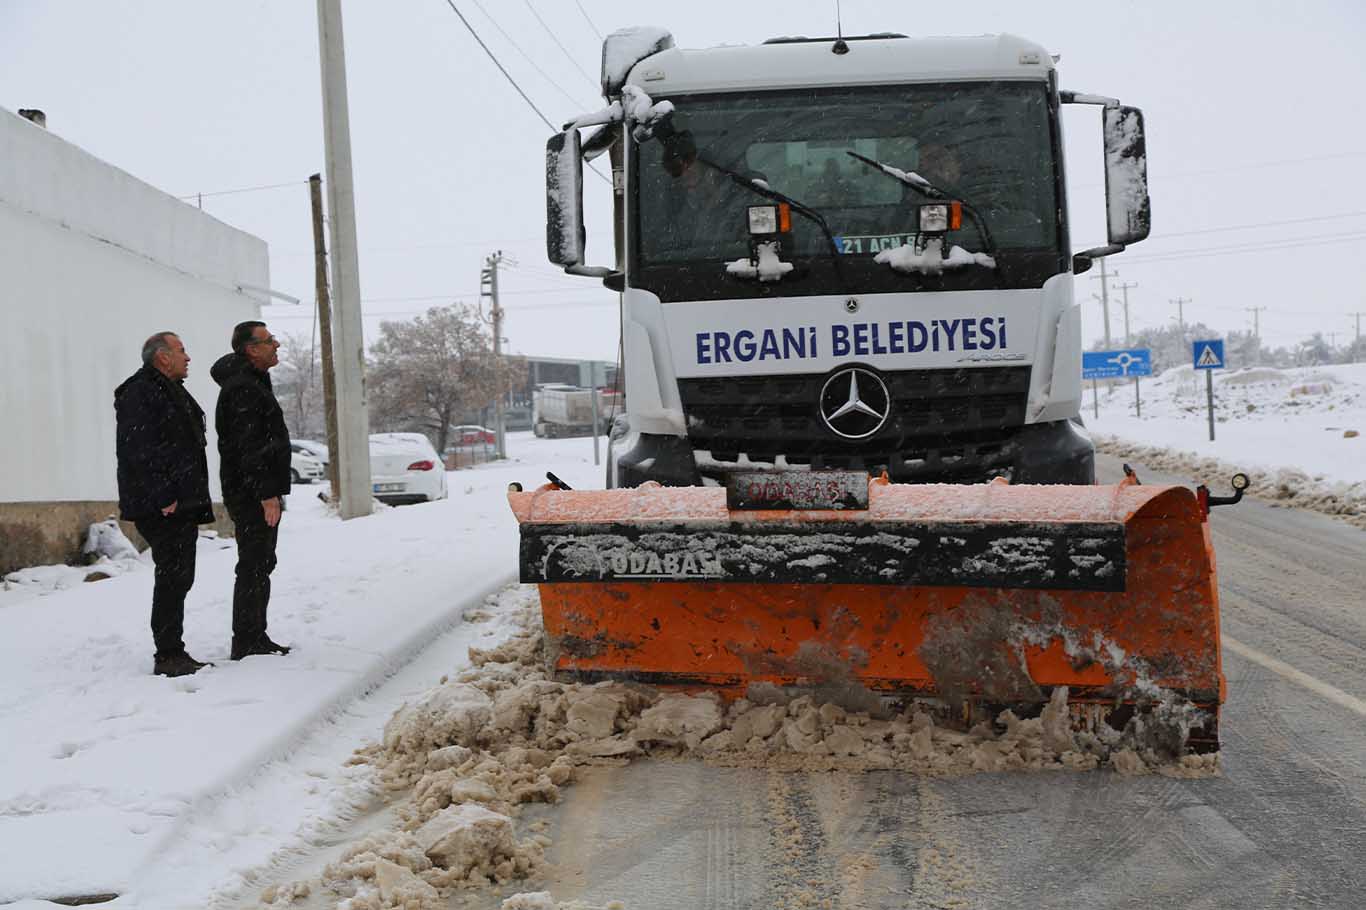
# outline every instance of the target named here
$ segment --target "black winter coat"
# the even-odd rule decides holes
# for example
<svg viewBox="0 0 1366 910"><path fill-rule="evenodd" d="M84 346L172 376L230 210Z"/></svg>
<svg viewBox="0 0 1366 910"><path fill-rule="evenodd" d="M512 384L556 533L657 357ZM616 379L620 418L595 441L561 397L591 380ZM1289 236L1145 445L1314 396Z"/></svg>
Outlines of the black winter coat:
<svg viewBox="0 0 1366 910"><path fill-rule="evenodd" d="M216 426L220 459L220 475L225 504L259 501L289 493L291 485L291 445L282 410L274 395L269 375L253 367L244 356L232 352L214 363L209 373L221 387L216 408Z"/></svg>
<svg viewBox="0 0 1366 910"><path fill-rule="evenodd" d="M177 503L176 514L193 520L197 525L214 521L209 494L204 412L179 380L171 380L152 366L144 366L115 389L117 477L121 518L132 521L154 517L173 502Z"/></svg>

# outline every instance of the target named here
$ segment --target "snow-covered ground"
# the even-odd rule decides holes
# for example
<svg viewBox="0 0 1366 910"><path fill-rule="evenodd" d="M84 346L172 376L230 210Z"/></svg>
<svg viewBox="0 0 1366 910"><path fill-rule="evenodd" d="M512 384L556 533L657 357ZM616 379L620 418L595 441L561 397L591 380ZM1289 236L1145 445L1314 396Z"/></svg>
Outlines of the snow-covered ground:
<svg viewBox="0 0 1366 910"><path fill-rule="evenodd" d="M234 548L230 541L202 539L196 583L187 603L186 640L191 654L218 664L190 678L171 680L151 676L149 614L152 574L147 560L122 559L107 580L84 584L86 569L32 571L0 597L0 875L0 903L49 908L43 898L118 893L114 907L202 907L249 898L288 852L314 849L376 797L370 769L346 763L353 747L374 740L399 704L466 664L466 649L510 634L511 622L482 602L516 576L516 528L504 499L507 482L539 483L549 468L577 487L601 487L603 470L593 465L591 439L543 440L512 433L509 446L513 461L450 473L448 501L389 510L345 524L328 515L311 487L298 488L285 515L271 609L271 636L296 648L290 656L227 661ZM1285 371L1253 370L1216 374L1217 442L1207 442L1203 378L1184 368L1143 383L1143 417L1134 416L1131 383L1102 392L1099 420L1086 411L1087 423L1110 446L1149 445L1265 472L1299 471L1306 481L1366 493L1366 439L1349 433L1366 431L1366 365Z"/></svg>
<svg viewBox="0 0 1366 910"><path fill-rule="evenodd" d="M1217 460L1221 470L1245 469L1255 476L1252 492L1283 500L1304 497L1335 511L1328 499L1366 504L1366 364L1291 369L1253 368L1236 371L1214 371L1215 441L1209 441L1205 378L1190 367L1180 367L1140 382L1142 417L1136 416L1134 382L1118 382L1110 388L1100 385L1100 418L1094 417L1092 384L1085 383L1083 418L1102 448L1128 458L1154 454L1137 447L1164 451L1162 468L1210 468Z"/></svg>
<svg viewBox="0 0 1366 910"><path fill-rule="evenodd" d="M377 733L401 701L465 662L465 647L507 633L506 624L479 604L516 576L516 526L504 499L510 480L534 487L550 468L574 486L602 487L603 470L592 463L592 439L538 440L525 433L509 435L509 462L449 473L450 498L443 502L391 509L345 524L328 515L311 487L296 488L282 525L270 614L271 636L296 648L289 656L227 661L235 548L229 541L205 540L199 552L196 582L187 602L185 637L190 654L217 664L191 677L172 680L151 675L150 565L95 583L39 587L0 603L0 840L0 903L50 908L41 898L117 893L119 907L204 907L210 895L249 886L251 872L292 841L312 839L371 795L363 770L345 765L352 747Z"/></svg>

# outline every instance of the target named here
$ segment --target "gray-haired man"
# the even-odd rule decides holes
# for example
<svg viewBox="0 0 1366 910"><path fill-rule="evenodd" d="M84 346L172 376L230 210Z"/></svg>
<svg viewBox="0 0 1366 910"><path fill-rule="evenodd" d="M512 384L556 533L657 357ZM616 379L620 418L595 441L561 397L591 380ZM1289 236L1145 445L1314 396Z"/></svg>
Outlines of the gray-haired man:
<svg viewBox="0 0 1366 910"><path fill-rule="evenodd" d="M191 361L180 338L173 332L156 332L142 346L142 367L115 390L117 472L121 518L132 521L151 547L155 568L151 626L156 649L154 671L157 675L178 676L191 674L206 665L187 655L183 640L184 602L194 580L198 525L214 521L209 493L204 412L183 385Z"/></svg>

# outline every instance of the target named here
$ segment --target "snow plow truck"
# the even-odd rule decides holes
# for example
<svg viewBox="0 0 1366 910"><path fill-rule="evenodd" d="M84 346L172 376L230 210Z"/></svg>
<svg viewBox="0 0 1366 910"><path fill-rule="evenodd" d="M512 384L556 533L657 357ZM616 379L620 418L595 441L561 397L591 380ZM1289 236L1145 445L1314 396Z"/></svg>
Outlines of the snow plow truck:
<svg viewBox="0 0 1366 910"><path fill-rule="evenodd" d="M1041 46L1013 36L920 39L897 35L773 39L758 46L684 50L661 28L628 28L609 35L602 51L603 110L579 117L547 141L547 256L568 273L598 279L620 295L626 412L612 430L605 490L571 490L558 481L508 494L521 531L521 580L538 584L553 671L576 681L622 679L742 697L759 685L842 693L853 700L917 700L969 726L1006 707L1031 717L1061 691L1078 730L1148 730L1172 753L1215 751L1219 707L1224 697L1214 559L1207 521L1209 507L1242 496L1212 497L1207 489L1142 485L1131 471L1119 485L1096 485L1094 448L1079 419L1081 328L1073 278L1148 235L1150 215L1142 112L1112 98L1060 89L1054 58ZM1103 134L1107 244L1072 252L1059 109L1072 103L1098 106ZM586 168L610 163L615 245L612 265L588 264L583 207Z"/></svg>

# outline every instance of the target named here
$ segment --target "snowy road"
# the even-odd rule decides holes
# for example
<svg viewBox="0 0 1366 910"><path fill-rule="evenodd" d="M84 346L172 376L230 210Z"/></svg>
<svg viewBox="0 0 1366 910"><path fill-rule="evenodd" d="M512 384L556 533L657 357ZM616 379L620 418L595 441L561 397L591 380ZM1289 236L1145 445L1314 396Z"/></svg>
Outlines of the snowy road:
<svg viewBox="0 0 1366 910"><path fill-rule="evenodd" d="M1366 601L1361 588L1366 559L1366 533L1325 517L1246 501L1214 512L1213 525L1220 566L1229 699L1222 720L1224 774L1221 778L1191 781L1103 774L982 774L956 779L919 779L885 771L867 774L791 774L674 763L637 763L622 769L602 769L566 791L565 804L550 812L560 872L548 885L558 899L624 900L630 908L771 908L775 907L998 908L1006 907L1357 908L1366 903L1366 685ZM1119 463L1105 459L1103 480L1118 480ZM1140 469L1146 482L1179 482Z"/></svg>

